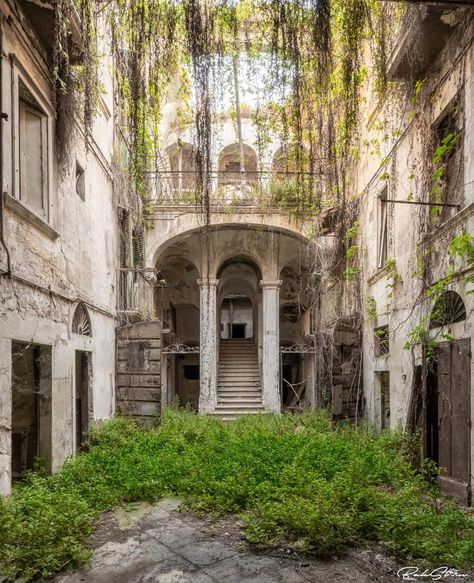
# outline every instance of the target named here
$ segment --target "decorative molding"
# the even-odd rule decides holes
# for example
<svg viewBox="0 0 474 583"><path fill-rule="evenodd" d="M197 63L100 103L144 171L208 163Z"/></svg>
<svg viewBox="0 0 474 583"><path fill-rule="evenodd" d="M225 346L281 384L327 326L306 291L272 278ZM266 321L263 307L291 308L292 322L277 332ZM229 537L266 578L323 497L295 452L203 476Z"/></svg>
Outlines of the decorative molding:
<svg viewBox="0 0 474 583"><path fill-rule="evenodd" d="M183 344L171 344L163 348L163 354L196 354L200 353L200 346L190 346Z"/></svg>
<svg viewBox="0 0 474 583"><path fill-rule="evenodd" d="M282 283L282 280L262 280L260 281L260 285L264 290L267 289L273 289L278 290Z"/></svg>
<svg viewBox="0 0 474 583"><path fill-rule="evenodd" d="M198 279L197 282L201 289L205 289L206 287L210 288L212 287L216 288L217 287L219 283L219 279L209 278L205 279Z"/></svg>
<svg viewBox="0 0 474 583"><path fill-rule="evenodd" d="M300 344L296 344L289 346L280 346L280 353L315 353L316 351L314 345L309 343L304 343Z"/></svg>

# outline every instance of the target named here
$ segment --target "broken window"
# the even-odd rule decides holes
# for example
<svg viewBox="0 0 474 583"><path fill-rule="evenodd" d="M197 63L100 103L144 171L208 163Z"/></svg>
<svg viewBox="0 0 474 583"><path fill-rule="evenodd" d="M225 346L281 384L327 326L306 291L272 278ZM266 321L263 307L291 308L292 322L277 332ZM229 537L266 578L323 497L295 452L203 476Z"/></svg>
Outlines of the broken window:
<svg viewBox="0 0 474 583"><path fill-rule="evenodd" d="M36 100L23 84L20 84L19 95L19 141L20 163L20 200L40 214L47 217L48 205L48 118Z"/></svg>
<svg viewBox="0 0 474 583"><path fill-rule="evenodd" d="M460 99L456 98L451 103L435 124L433 129L434 139L433 171L432 180L432 201L446 204L463 205L463 180L464 176L463 161L463 128ZM432 219L444 222L457 212L455 207L433 207Z"/></svg>
<svg viewBox="0 0 474 583"><path fill-rule="evenodd" d="M387 202L388 189L385 187L377 200L378 208L378 222L377 267L382 269L385 265L387 260L388 246L388 225Z"/></svg>
<svg viewBox="0 0 474 583"><path fill-rule="evenodd" d="M390 350L389 337L389 330L388 326L383 326L374 329L375 337L375 356L383 356L389 354Z"/></svg>

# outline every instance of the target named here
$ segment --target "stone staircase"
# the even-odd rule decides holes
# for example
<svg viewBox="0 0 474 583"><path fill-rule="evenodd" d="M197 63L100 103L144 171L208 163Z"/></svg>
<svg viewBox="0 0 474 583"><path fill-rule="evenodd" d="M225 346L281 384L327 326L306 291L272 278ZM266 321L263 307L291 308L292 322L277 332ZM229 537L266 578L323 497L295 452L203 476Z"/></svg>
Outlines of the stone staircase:
<svg viewBox="0 0 474 583"><path fill-rule="evenodd" d="M257 347L253 339L220 340L220 350L217 395L217 406L214 414L225 420L234 420L238 415L264 413L260 376Z"/></svg>

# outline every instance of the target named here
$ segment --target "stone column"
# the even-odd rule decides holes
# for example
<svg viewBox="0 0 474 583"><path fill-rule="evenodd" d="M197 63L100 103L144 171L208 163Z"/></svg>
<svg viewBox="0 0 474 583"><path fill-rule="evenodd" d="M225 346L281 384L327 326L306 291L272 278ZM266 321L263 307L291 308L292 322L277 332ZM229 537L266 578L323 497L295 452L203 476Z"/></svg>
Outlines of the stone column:
<svg viewBox="0 0 474 583"><path fill-rule="evenodd" d="M217 293L218 279L203 279L198 281L200 288L200 380L199 413L208 413L215 410L217 402L217 366L218 356L217 351L218 347L217 326Z"/></svg>
<svg viewBox="0 0 474 583"><path fill-rule="evenodd" d="M263 339L262 362L262 371L263 399L265 410L277 413L281 413L280 390L280 361L279 338L279 289L281 284L281 280L273 281L261 281L261 286L263 290Z"/></svg>

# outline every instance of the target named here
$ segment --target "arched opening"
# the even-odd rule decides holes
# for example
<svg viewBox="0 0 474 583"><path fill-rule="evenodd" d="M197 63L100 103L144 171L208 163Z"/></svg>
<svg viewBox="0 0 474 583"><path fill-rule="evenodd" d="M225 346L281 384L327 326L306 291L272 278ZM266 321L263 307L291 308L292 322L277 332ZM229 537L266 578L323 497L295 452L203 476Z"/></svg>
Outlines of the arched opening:
<svg viewBox="0 0 474 583"><path fill-rule="evenodd" d="M185 142L178 141L178 142L169 146L166 151L168 157L170 170L169 171L170 178L169 182L174 195L182 196L187 195L192 196L196 189L196 154L194 146Z"/></svg>
<svg viewBox="0 0 474 583"><path fill-rule="evenodd" d="M254 261L245 256L236 256L225 261L218 270L219 288L219 327L221 340L242 339L251 339L255 341L258 324L257 320L259 285L261 277L260 269Z"/></svg>
<svg viewBox="0 0 474 583"><path fill-rule="evenodd" d="M461 297L456 292L449 290L443 293L436 301L431 314L430 321L430 329L446 326L465 320L467 316L464 303Z"/></svg>
<svg viewBox="0 0 474 583"><path fill-rule="evenodd" d="M313 320L312 316L314 311L312 293L309 283L310 279L310 270L303 262L296 260L290 262L283 267L280 273L281 284L279 318L281 365L280 372L280 387L283 408L287 410L297 410L303 408L308 403L310 398L306 394L306 389L313 384L314 366Z"/></svg>
<svg viewBox="0 0 474 583"><path fill-rule="evenodd" d="M218 168L218 184L219 190L225 194L231 194L236 193L241 189L249 190L258 181L257 166L257 153L249 146L243 143L243 170L242 167L242 159L241 150L239 144L232 144L224 148L219 155Z"/></svg>
<svg viewBox="0 0 474 583"><path fill-rule="evenodd" d="M79 303L76 308L74 314L72 322L72 331L73 333L85 336L92 336L92 331L90 317L88 313L87 309L83 303Z"/></svg>
<svg viewBox="0 0 474 583"><path fill-rule="evenodd" d="M188 406L197 410L199 402L199 329L200 325L199 306L199 288L198 283L199 273L195 265L185 258L172 255L164 258L157 264L158 282L155 291L156 312L162 323L163 340L162 357L162 382L166 390L168 405L177 399L181 405Z"/></svg>

